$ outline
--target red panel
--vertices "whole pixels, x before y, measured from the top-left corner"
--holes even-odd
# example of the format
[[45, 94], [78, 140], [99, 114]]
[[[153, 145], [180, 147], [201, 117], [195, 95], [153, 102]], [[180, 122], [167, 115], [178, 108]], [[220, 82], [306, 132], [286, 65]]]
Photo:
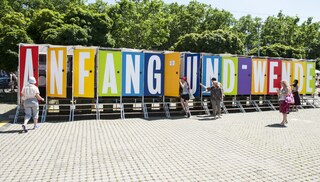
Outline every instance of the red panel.
[[[36, 85], [38, 85], [38, 78], [39, 70], [38, 66], [39, 58], [39, 50], [38, 46], [20, 46], [19, 59], [19, 66], [20, 74], [19, 72], [20, 82], [20, 94], [24, 85], [27, 84], [27, 80], [28, 80], [30, 76], [34, 76], [35, 77], [37, 82]], [[32, 63], [32, 66], [26, 68], [27, 62]], [[31, 67], [32, 70], [28, 69]], [[26, 75], [25, 77], [25, 72], [27, 72]], [[29, 74], [33, 73], [33, 75], [31, 75]], [[28, 57], [27, 55], [28, 52]], [[31, 64], [27, 64], [30, 65], [31, 65]]]
[[275, 60], [269, 59], [268, 62], [268, 76], [269, 74], [268, 81], [268, 94], [276, 94], [276, 88], [280, 88], [280, 82], [282, 78], [282, 74], [281, 76], [282, 70], [282, 61], [280, 60]]

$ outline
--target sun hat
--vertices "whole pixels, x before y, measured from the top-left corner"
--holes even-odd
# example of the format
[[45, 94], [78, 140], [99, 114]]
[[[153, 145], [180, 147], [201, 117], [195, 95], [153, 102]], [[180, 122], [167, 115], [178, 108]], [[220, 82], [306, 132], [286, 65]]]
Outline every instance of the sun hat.
[[31, 78], [30, 76], [28, 82], [31, 84], [35, 84], [36, 82], [36, 81], [35, 77], [31, 76]]

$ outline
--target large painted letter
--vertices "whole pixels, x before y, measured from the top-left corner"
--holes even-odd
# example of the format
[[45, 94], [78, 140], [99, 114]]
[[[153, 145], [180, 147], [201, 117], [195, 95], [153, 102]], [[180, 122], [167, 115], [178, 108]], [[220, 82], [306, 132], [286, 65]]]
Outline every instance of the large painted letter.
[[238, 58], [236, 57], [222, 57], [223, 66], [222, 67], [223, 74], [222, 79], [222, 83], [225, 95], [237, 95], [238, 83], [237, 77], [238, 71]]
[[122, 52], [122, 65], [123, 69], [122, 79], [123, 77], [122, 86], [122, 95], [125, 96], [142, 96], [143, 94], [144, 84], [143, 86], [144, 80], [144, 69], [143, 71], [144, 63], [144, 54], [140, 52]]
[[251, 93], [256, 95], [259, 94], [267, 94], [267, 60], [265, 59], [252, 59], [252, 69], [253, 67], [252, 74], [252, 91]]
[[251, 58], [238, 58], [238, 94], [241, 95], [249, 95], [251, 94], [251, 90], [252, 72], [252, 65]]
[[[222, 58], [219, 56], [215, 56], [203, 55], [202, 62], [202, 78], [201, 83], [208, 87], [212, 85], [211, 79], [214, 77], [220, 82], [221, 80], [221, 76]], [[210, 95], [210, 92], [204, 92], [203, 95]]]
[[289, 83], [291, 82], [292, 78], [292, 62], [290, 61], [284, 61], [283, 59], [282, 64], [282, 72], [281, 76], [282, 76], [281, 80], [284, 80], [288, 82]]
[[147, 75], [145, 76], [144, 91], [144, 95], [147, 96], [160, 96], [164, 95], [163, 91], [164, 91], [163, 85], [164, 81], [164, 56], [163, 54], [155, 53], [145, 53], [145, 70]]
[[175, 97], [179, 96], [179, 85], [180, 65], [180, 54], [179, 52], [176, 52], [172, 53], [166, 53], [165, 56], [165, 72], [164, 77], [165, 81], [164, 83], [165, 87], [164, 88], [164, 92], [165, 96], [168, 96]]
[[301, 94], [305, 94], [306, 92], [306, 75], [305, 77], [306, 63], [304, 62], [293, 62], [293, 78], [292, 83], [294, 79], [297, 79], [299, 83], [298, 82], [299, 87], [298, 92]]
[[74, 52], [74, 66], [73, 64], [74, 70], [74, 75], [73, 73], [74, 79], [74, 97], [78, 97], [93, 98], [94, 96], [94, 78], [95, 68], [94, 63], [95, 53], [95, 49], [75, 49]]
[[187, 80], [189, 84], [191, 93], [195, 95], [196, 96], [198, 96], [200, 92], [199, 91], [198, 87], [200, 79], [199, 73], [200, 75], [200, 69], [199, 65], [200, 61], [200, 54], [185, 54], [184, 61], [184, 74], [187, 78]]
[[306, 62], [306, 94], [313, 94], [315, 91], [315, 64], [317, 63], [313, 62]]
[[23, 86], [24, 86], [29, 83], [28, 82], [29, 77], [33, 76], [34, 77], [35, 77], [37, 82], [36, 85], [38, 85], [39, 64], [39, 50], [38, 46], [20, 46], [19, 56], [20, 72], [19, 70], [20, 79], [19, 77], [20, 85], [20, 92], [18, 93], [21, 93]]
[[66, 67], [67, 59], [67, 48], [65, 47], [50, 47], [48, 48], [47, 59], [47, 96], [55, 97], [66, 98], [66, 79], [67, 71]]
[[99, 68], [98, 83], [98, 95], [101, 96], [120, 96], [121, 94], [121, 79], [122, 73], [121, 75], [122, 63], [122, 55], [120, 51], [112, 51], [100, 50], [99, 53], [99, 65], [98, 70]]
[[268, 84], [268, 94], [277, 94], [277, 88], [280, 89], [280, 82], [282, 78], [281, 75], [282, 68], [281, 70], [282, 65], [281, 60], [274, 60], [270, 59], [269, 61], [268, 59], [268, 71], [269, 75]]

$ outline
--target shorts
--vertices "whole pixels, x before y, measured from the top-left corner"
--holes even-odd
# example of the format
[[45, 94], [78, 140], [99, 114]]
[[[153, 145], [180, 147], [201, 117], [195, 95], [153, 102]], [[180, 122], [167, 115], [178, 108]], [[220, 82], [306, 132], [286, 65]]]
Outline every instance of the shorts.
[[185, 101], [189, 100], [190, 98], [189, 94], [184, 94], [180, 96], [182, 97], [181, 98]]
[[32, 116], [33, 119], [38, 119], [39, 115], [39, 105], [37, 101], [38, 100], [26, 100], [24, 103], [24, 107], [25, 115], [24, 119], [26, 120], [30, 120]]

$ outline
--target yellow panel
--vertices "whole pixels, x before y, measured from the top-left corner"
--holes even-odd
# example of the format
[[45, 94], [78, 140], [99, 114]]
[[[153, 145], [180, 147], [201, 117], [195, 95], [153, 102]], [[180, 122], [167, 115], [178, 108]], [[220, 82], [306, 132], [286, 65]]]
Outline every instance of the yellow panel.
[[164, 78], [165, 83], [164, 92], [165, 96], [179, 97], [179, 85], [180, 65], [180, 53], [178, 52], [174, 52], [176, 53], [169, 53], [165, 54], [165, 80]]
[[73, 63], [74, 72], [73, 76], [74, 84], [73, 89], [74, 87], [74, 97], [80, 97], [93, 98], [94, 96], [94, 76], [95, 70], [94, 63], [95, 53], [95, 49], [75, 49], [74, 52], [74, 65]]
[[267, 59], [254, 59], [253, 57], [252, 62], [252, 79], [251, 92], [253, 95], [266, 94], [267, 94], [267, 80], [268, 76], [267, 71], [268, 71], [267, 66], [268, 68]]
[[66, 79], [67, 71], [66, 67], [67, 53], [67, 48], [65, 47], [56, 47], [54, 48], [50, 47], [48, 48], [47, 59], [47, 82], [46, 86], [47, 90], [46, 92], [48, 97], [55, 97], [66, 98]]
[[297, 79], [299, 83], [298, 82], [299, 88], [298, 92], [301, 94], [306, 94], [306, 62], [293, 62], [293, 67], [292, 65], [293, 73], [292, 79], [290, 84], [292, 84], [295, 79]]

